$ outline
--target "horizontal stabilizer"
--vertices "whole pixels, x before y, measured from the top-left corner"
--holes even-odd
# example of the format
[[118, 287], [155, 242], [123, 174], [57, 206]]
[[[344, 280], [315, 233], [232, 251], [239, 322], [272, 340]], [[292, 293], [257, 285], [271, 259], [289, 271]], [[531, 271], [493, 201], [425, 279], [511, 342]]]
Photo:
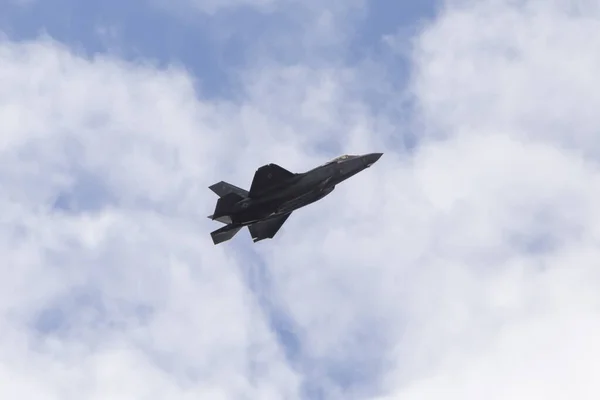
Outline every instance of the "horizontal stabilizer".
[[257, 242], [266, 239], [272, 239], [276, 234], [289, 217], [291, 212], [286, 214], [263, 221], [258, 222], [248, 226], [248, 228], [254, 242]]
[[248, 197], [248, 191], [245, 190], [229, 183], [224, 181], [220, 181], [208, 187], [211, 190], [220, 197], [224, 197], [226, 195], [230, 193], [234, 193], [242, 197]]
[[215, 245], [227, 241], [231, 239], [238, 233], [242, 226], [236, 225], [227, 225], [210, 233], [211, 237]]
[[252, 197], [256, 195], [280, 184], [290, 179], [296, 175], [293, 173], [276, 164], [268, 164], [259, 168], [255, 173], [250, 189], [249, 196]]

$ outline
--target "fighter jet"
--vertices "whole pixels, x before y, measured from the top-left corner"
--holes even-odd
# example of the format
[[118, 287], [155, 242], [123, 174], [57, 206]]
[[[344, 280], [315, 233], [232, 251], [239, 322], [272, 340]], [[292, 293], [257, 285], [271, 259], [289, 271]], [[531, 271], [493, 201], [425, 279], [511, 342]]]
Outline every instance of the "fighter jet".
[[216, 183], [209, 187], [219, 197], [214, 212], [209, 218], [227, 225], [210, 233], [215, 245], [230, 240], [246, 225], [254, 242], [273, 238], [293, 211], [319, 200], [331, 193], [338, 184], [369, 167], [379, 160], [383, 153], [372, 153], [364, 155], [343, 155], [304, 173], [294, 173], [276, 164], [271, 163], [258, 168], [248, 191], [223, 181]]

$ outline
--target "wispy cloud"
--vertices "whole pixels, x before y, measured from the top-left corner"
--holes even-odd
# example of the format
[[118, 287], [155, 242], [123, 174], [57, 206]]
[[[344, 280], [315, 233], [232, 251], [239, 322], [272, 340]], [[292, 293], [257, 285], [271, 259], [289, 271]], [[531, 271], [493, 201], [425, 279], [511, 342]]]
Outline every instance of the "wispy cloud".
[[433, 220], [422, 262], [406, 301], [413, 323], [397, 345], [397, 373], [390, 374], [389, 385], [396, 388], [395, 398], [428, 398], [596, 398], [600, 389], [589, 372], [598, 369], [595, 338], [599, 330], [597, 289], [600, 277], [597, 271], [598, 214], [595, 200], [599, 194], [597, 116], [591, 111], [599, 106], [595, 72], [600, 65], [593, 34], [600, 20], [597, 8], [591, 2], [574, 5], [569, 2], [489, 2], [463, 2], [448, 6], [440, 16], [422, 32], [415, 45], [413, 93], [419, 109], [418, 118], [428, 139], [414, 158], [415, 177], [429, 202]]

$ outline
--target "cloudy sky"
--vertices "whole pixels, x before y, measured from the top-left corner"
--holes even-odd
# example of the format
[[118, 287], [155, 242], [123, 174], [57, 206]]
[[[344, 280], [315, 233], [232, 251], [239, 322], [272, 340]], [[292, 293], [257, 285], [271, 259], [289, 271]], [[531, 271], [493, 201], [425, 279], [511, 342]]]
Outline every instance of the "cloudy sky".
[[[69, 0], [0, 0], [0, 398], [29, 400], [282, 399], [462, 400], [531, 399], [600, 399], [600, 3], [596, 0], [175, 0], [87, 1]], [[327, 198], [293, 214], [274, 240], [253, 244], [246, 230], [220, 246], [214, 246], [208, 233], [221, 226], [207, 219], [217, 198], [206, 187], [222, 179], [248, 189], [256, 167], [272, 161], [298, 173], [343, 153], [359, 154], [377, 151], [386, 153], [376, 165], [341, 185]]]

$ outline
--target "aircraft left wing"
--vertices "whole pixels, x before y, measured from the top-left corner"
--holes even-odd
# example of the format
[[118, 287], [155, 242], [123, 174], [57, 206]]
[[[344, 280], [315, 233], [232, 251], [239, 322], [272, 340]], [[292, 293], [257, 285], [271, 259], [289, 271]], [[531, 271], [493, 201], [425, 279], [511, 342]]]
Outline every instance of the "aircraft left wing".
[[263, 221], [258, 222], [248, 226], [248, 228], [254, 242], [257, 242], [266, 239], [272, 239], [276, 234], [291, 214], [291, 212], [274, 218]]

